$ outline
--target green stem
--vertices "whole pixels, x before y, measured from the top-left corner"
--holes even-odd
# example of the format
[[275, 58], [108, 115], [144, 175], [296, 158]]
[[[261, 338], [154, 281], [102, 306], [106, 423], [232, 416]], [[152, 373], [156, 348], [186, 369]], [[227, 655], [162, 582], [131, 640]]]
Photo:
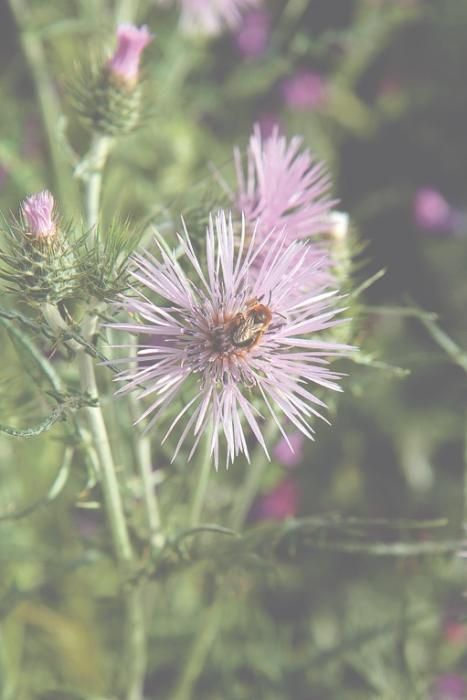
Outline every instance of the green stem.
[[126, 639], [125, 664], [122, 675], [125, 692], [125, 700], [143, 700], [143, 685], [147, 661], [145, 622], [145, 614], [142, 603], [142, 590], [140, 585], [133, 584], [126, 594]]
[[86, 204], [86, 222], [92, 236], [96, 236], [96, 228], [99, 222], [99, 213], [102, 185], [103, 171], [109, 154], [112, 148], [114, 142], [113, 138], [97, 134], [94, 134], [89, 151], [75, 169], [75, 176], [84, 180], [86, 184], [85, 202]]
[[212, 466], [212, 462], [210, 454], [210, 450], [212, 437], [212, 426], [207, 429], [203, 439], [203, 448], [200, 453], [196, 486], [192, 503], [190, 514], [190, 526], [194, 528], [200, 521], [203, 506], [205, 499]]
[[115, 16], [116, 24], [134, 22], [137, 13], [139, 1], [137, 0], [118, 0], [116, 4]]
[[[118, 561], [127, 567], [132, 561], [133, 555], [122, 503], [113, 457], [101, 407], [97, 406], [85, 408], [95, 448], [98, 456], [103, 489], [109, 520], [114, 547]], [[94, 398], [99, 397], [92, 358], [81, 349], [77, 357], [80, 378], [81, 390]]]
[[[248, 472], [245, 480], [240, 489], [232, 509], [231, 520], [231, 527], [235, 530], [240, 530], [244, 524], [247, 516], [252, 506], [259, 489], [264, 472], [270, 461], [262, 447], [258, 445], [253, 455], [251, 463], [248, 467]], [[276, 439], [279, 431], [278, 427], [275, 422], [271, 419], [264, 433], [265, 443], [270, 444]]]
[[63, 206], [67, 206], [69, 210], [76, 211], [78, 198], [76, 190], [69, 175], [68, 165], [64, 154], [60, 148], [59, 142], [56, 136], [59, 121], [62, 114], [60, 103], [53, 85], [53, 81], [48, 73], [46, 59], [42, 43], [35, 32], [28, 29], [30, 10], [25, 0], [9, 0], [10, 7], [18, 27], [21, 45], [34, 81], [42, 115], [42, 119], [46, 133], [50, 152], [55, 174], [55, 184]]

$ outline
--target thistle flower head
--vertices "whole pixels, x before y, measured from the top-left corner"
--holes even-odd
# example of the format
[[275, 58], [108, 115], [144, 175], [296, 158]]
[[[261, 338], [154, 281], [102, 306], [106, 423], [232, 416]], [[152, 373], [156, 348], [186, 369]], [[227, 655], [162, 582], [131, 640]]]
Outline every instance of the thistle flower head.
[[[186, 34], [199, 34], [209, 36], [214, 36], [219, 34], [225, 29], [235, 29], [240, 25], [243, 12], [249, 9], [259, 6], [263, 0], [179, 0], [181, 11], [180, 23], [182, 31]], [[159, 0], [161, 4], [168, 4], [166, 0]]]
[[[152, 397], [141, 419], [152, 415], [148, 428], [183, 394], [185, 403], [170, 425], [164, 439], [179, 425], [185, 423], [175, 449], [174, 458], [190, 433], [194, 438], [190, 457], [210, 423], [213, 427], [210, 447], [216, 466], [219, 458], [219, 435], [224, 433], [229, 463], [241, 452], [248, 458], [246, 426], [267, 453], [261, 427], [267, 413], [285, 436], [279, 414], [283, 414], [304, 436], [313, 437], [309, 420], [324, 403], [314, 393], [313, 386], [338, 390], [338, 376], [327, 367], [327, 358], [346, 350], [344, 346], [318, 339], [319, 333], [340, 322], [333, 319], [337, 311], [329, 307], [333, 292], [290, 294], [291, 288], [301, 290], [313, 270], [305, 269], [303, 263], [306, 245], [298, 242], [288, 246], [283, 237], [266, 238], [263, 246], [256, 246], [254, 239], [247, 243], [244, 224], [237, 249], [231, 220], [222, 212], [209, 222], [206, 246], [206, 271], [202, 267], [186, 231], [179, 241], [191, 270], [188, 275], [171, 253], [161, 250], [161, 261], [148, 254], [136, 256], [133, 276], [138, 285], [135, 297], [121, 296], [120, 308], [140, 318], [139, 322], [111, 324], [113, 328], [127, 331], [149, 338], [139, 349], [139, 358], [146, 360], [135, 368], [130, 358], [122, 358], [123, 363], [129, 362], [131, 368], [116, 379], [125, 383], [119, 392], [138, 390], [140, 398]], [[152, 293], [165, 303], [155, 303], [148, 297]], [[258, 255], [262, 255], [262, 261], [251, 275]], [[190, 400], [185, 398], [190, 387], [192, 394]], [[154, 346], [154, 337], [161, 340]]]
[[26, 231], [27, 234], [36, 239], [49, 239], [55, 236], [56, 230], [56, 223], [54, 215], [54, 199], [52, 195], [47, 189], [39, 193], [34, 194], [26, 198], [22, 203], [20, 209]]
[[118, 26], [117, 35], [117, 47], [114, 53], [107, 63], [108, 68], [111, 74], [125, 83], [132, 86], [137, 82], [139, 75], [139, 67], [141, 55], [144, 49], [152, 40], [152, 36], [147, 26], [143, 26], [139, 28], [131, 24], [122, 24]]
[[264, 140], [257, 125], [250, 140], [247, 155], [247, 167], [245, 175], [240, 152], [236, 149], [235, 156], [237, 179], [236, 208], [243, 212], [249, 225], [255, 225], [257, 221], [259, 240], [274, 230], [279, 237], [284, 231], [289, 242], [304, 238], [325, 231], [330, 211], [334, 203], [329, 196], [330, 180], [322, 164], [315, 161], [310, 152], [301, 149], [302, 141], [299, 137], [294, 137], [288, 143], [285, 136], [281, 136], [276, 127], [270, 137]]

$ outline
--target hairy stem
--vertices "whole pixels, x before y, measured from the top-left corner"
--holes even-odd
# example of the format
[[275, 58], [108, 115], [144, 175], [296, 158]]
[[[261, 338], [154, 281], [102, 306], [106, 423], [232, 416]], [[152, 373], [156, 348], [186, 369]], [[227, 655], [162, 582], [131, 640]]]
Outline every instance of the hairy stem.
[[85, 186], [86, 222], [92, 236], [96, 236], [96, 228], [99, 222], [99, 214], [102, 185], [103, 171], [109, 154], [113, 146], [114, 140], [110, 137], [94, 133], [88, 153], [82, 159], [75, 169], [75, 176], [84, 180]]

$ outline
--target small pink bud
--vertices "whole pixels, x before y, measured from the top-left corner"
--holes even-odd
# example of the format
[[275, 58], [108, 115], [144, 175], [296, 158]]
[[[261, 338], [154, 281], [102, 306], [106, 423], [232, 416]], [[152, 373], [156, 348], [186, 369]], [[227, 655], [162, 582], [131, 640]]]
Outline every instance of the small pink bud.
[[326, 99], [327, 87], [326, 80], [318, 73], [311, 71], [298, 71], [297, 73], [284, 81], [282, 85], [282, 96], [287, 106], [293, 110], [304, 111], [317, 109], [322, 106]]
[[43, 239], [53, 237], [56, 232], [56, 222], [54, 216], [54, 199], [52, 195], [47, 189], [41, 192], [30, 196], [23, 201], [21, 205], [21, 211], [27, 230], [28, 235], [38, 239]]
[[122, 24], [118, 26], [117, 35], [117, 48], [107, 64], [109, 70], [112, 75], [130, 85], [134, 85], [137, 81], [139, 76], [139, 67], [141, 55], [145, 47], [151, 42], [153, 37], [146, 25], [139, 28], [131, 24]]

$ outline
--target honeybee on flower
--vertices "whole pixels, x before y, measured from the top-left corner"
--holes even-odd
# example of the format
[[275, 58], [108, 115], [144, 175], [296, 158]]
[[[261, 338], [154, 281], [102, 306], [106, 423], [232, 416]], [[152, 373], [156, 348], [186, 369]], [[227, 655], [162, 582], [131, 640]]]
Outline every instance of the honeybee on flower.
[[[116, 377], [123, 384], [118, 393], [137, 391], [140, 399], [150, 399], [139, 420], [149, 417], [148, 429], [163, 418], [164, 413], [186, 387], [191, 386], [192, 396], [179, 411], [168, 428], [164, 440], [179, 426], [184, 424], [175, 449], [174, 459], [187, 437], [192, 434], [191, 457], [208, 425], [212, 425], [210, 451], [217, 467], [219, 462], [220, 436], [225, 438], [228, 463], [241, 453], [250, 458], [245, 431], [248, 427], [267, 454], [268, 449], [261, 431], [265, 416], [271, 416], [287, 441], [282, 424], [283, 416], [308, 438], [314, 437], [310, 421], [326, 405], [315, 393], [317, 386], [339, 391], [339, 375], [327, 366], [330, 358], [348, 351], [349, 347], [322, 339], [320, 334], [342, 321], [336, 319], [335, 291], [314, 287], [311, 294], [305, 283], [313, 273], [320, 277], [320, 263], [315, 261], [313, 270], [305, 265], [307, 244], [302, 242], [287, 243], [285, 236], [272, 235], [256, 246], [254, 232], [247, 240], [244, 220], [239, 238], [235, 235], [231, 217], [220, 211], [209, 223], [206, 240], [206, 270], [202, 267], [186, 229], [179, 239], [189, 271], [185, 270], [173, 254], [161, 248], [159, 259], [147, 252], [136, 256], [132, 276], [136, 284], [133, 296], [122, 295], [118, 308], [136, 317], [135, 321], [110, 324], [115, 329], [147, 337], [149, 343], [140, 343], [138, 354], [144, 362], [135, 367], [130, 358], [121, 359], [130, 366]], [[156, 294], [157, 302], [149, 297]]]

